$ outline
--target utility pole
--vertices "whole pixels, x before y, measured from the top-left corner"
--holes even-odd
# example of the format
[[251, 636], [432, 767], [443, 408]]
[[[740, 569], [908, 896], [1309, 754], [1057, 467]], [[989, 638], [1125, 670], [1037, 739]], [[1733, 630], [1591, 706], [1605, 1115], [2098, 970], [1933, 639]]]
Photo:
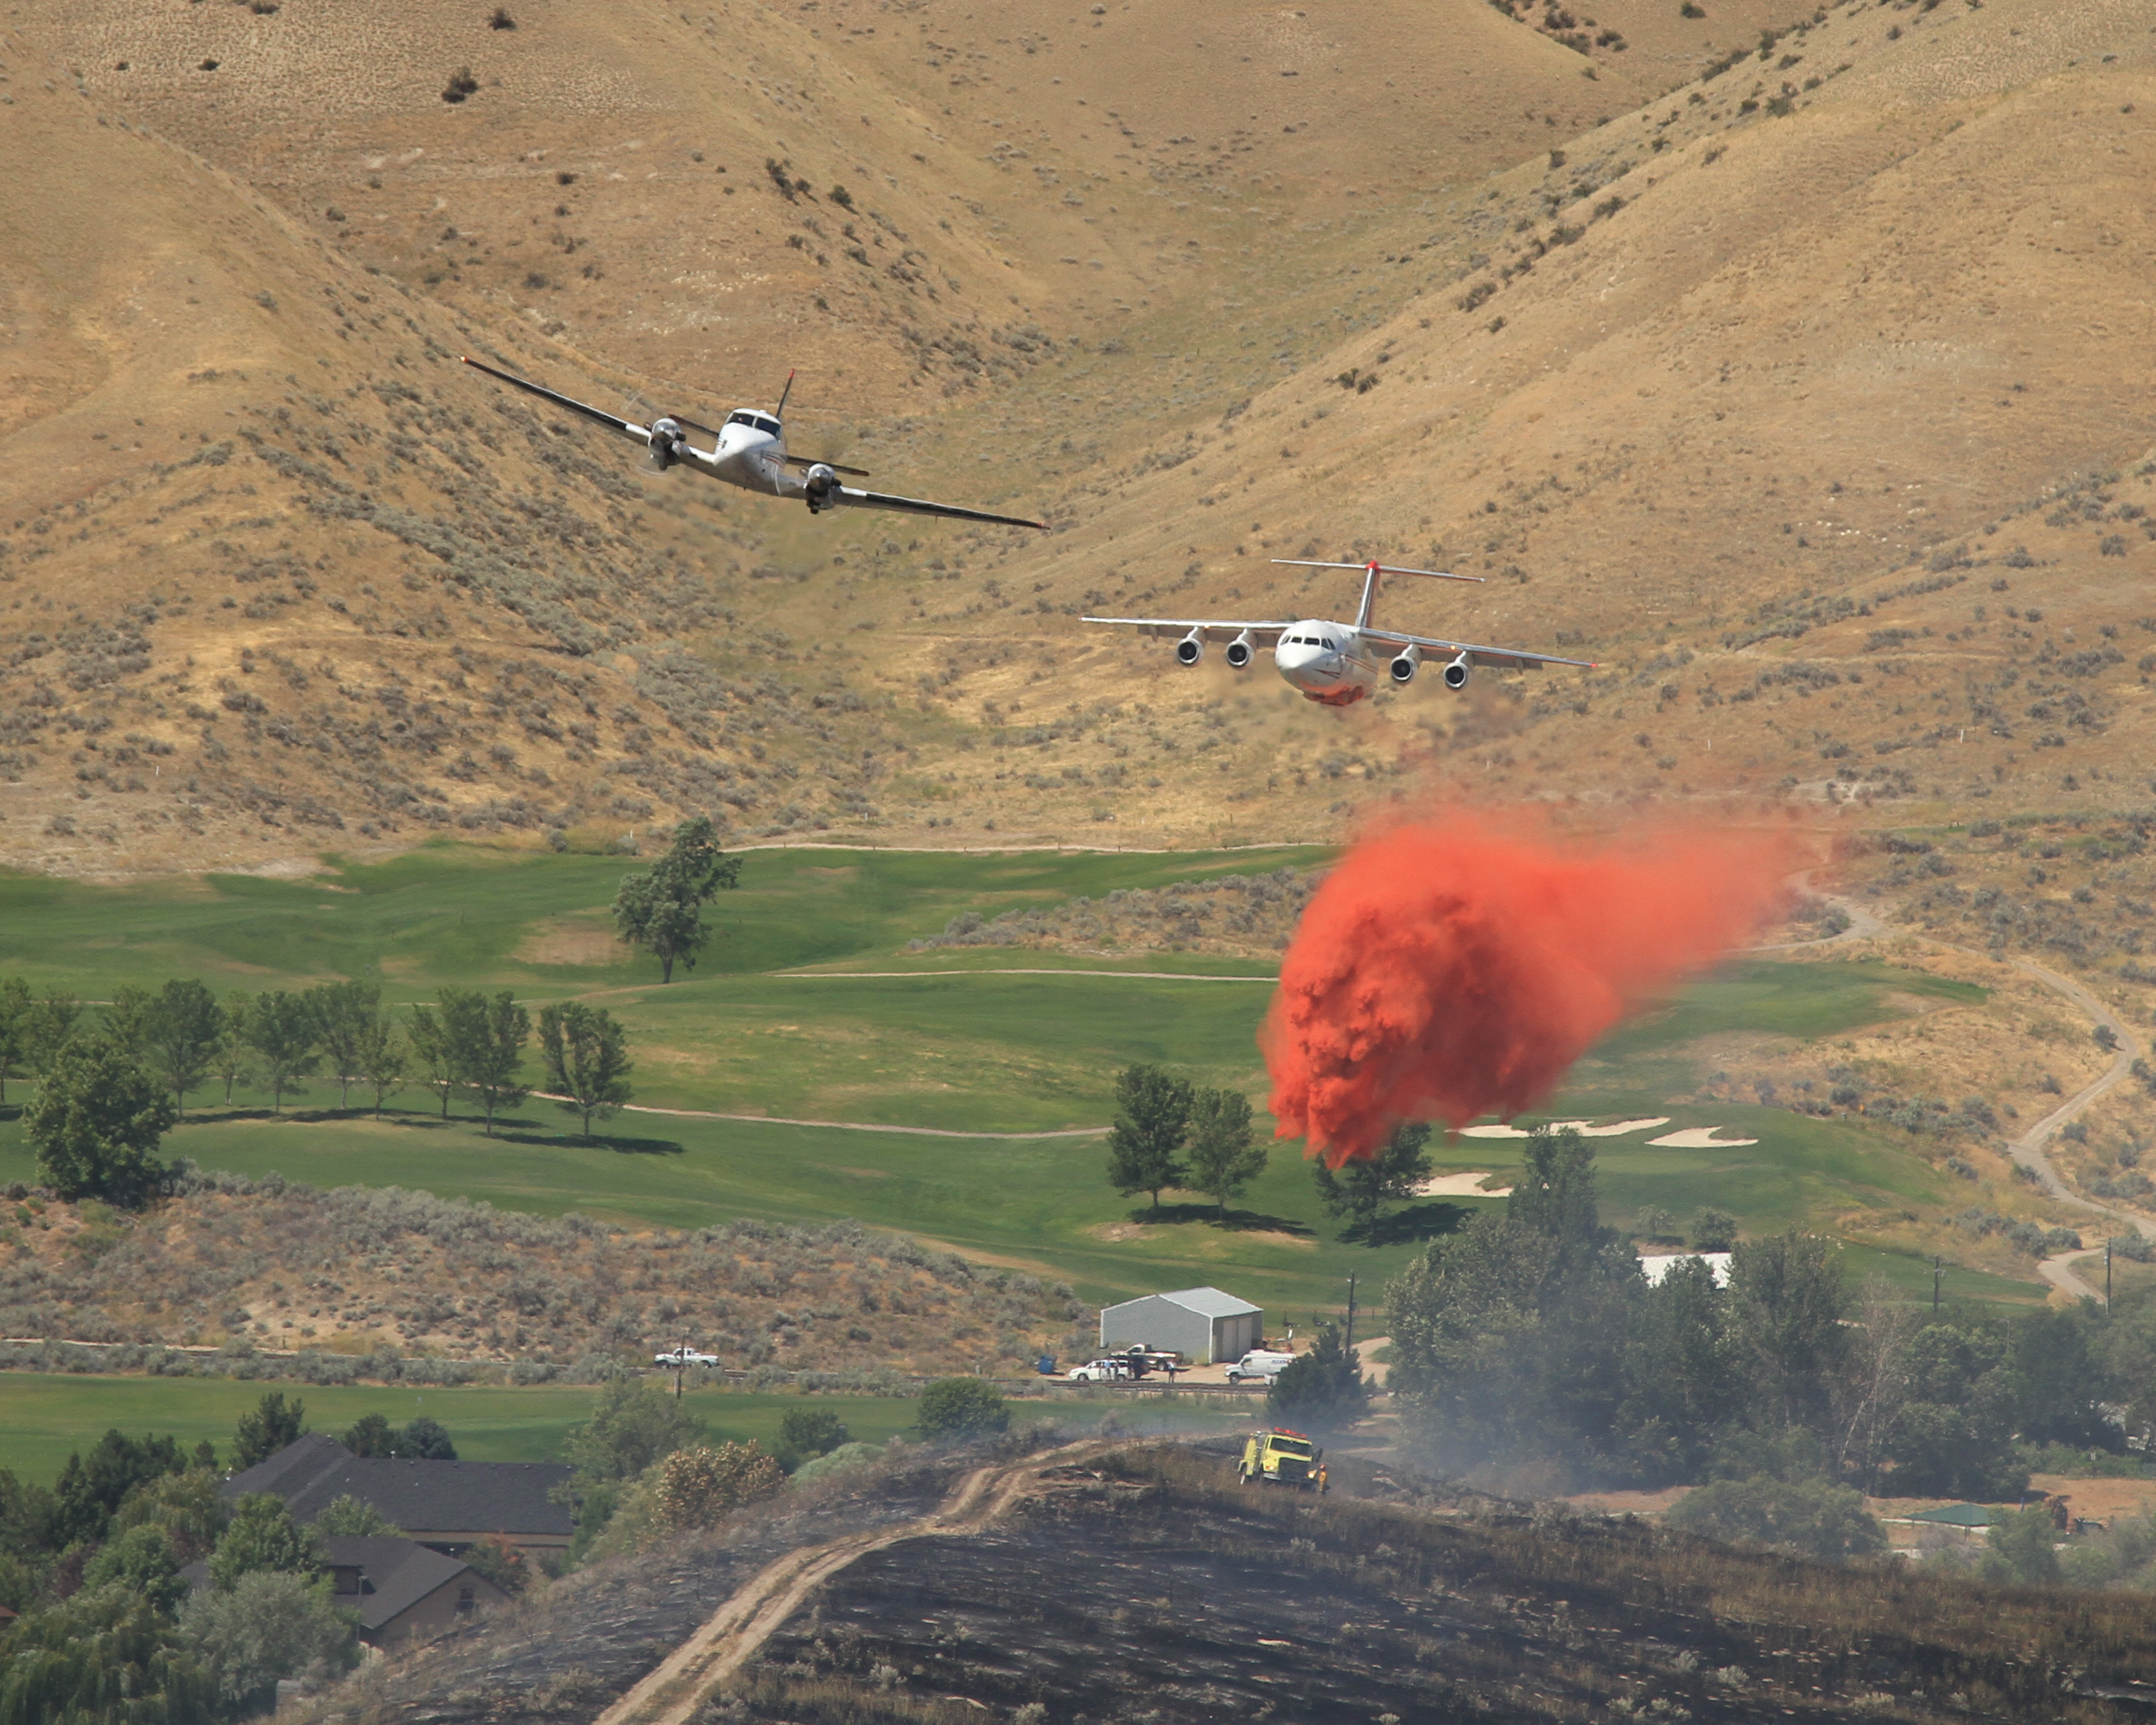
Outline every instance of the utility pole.
[[1933, 1313], [1935, 1321], [1938, 1315], [1940, 1302], [1940, 1286], [1943, 1272], [1941, 1258], [1935, 1255], [1933, 1263]]
[[1357, 1307], [1357, 1275], [1351, 1271], [1348, 1280], [1349, 1285], [1346, 1330], [1346, 1348], [1352, 1350], [1353, 1346], [1354, 1326]]

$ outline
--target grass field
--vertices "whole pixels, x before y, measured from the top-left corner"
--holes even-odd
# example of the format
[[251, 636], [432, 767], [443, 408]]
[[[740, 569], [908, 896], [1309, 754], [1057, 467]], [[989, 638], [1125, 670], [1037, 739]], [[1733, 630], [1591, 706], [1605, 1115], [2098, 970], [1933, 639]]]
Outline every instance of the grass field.
[[[69, 1457], [112, 1427], [128, 1434], [172, 1433], [188, 1450], [206, 1437], [227, 1455], [239, 1416], [254, 1407], [265, 1385], [216, 1378], [74, 1376], [12, 1373], [0, 1375], [0, 1466], [27, 1481], [49, 1484]], [[581, 1387], [389, 1389], [275, 1385], [303, 1401], [309, 1428], [336, 1435], [369, 1412], [378, 1412], [398, 1426], [423, 1414], [448, 1427], [461, 1460], [529, 1461], [557, 1459], [568, 1428], [588, 1417], [595, 1390]], [[1244, 1416], [1153, 1400], [1118, 1402], [1103, 1396], [1081, 1399], [1014, 1399], [1009, 1403], [1014, 1421], [1049, 1420], [1088, 1428], [1111, 1412], [1131, 1428], [1226, 1430]], [[691, 1388], [684, 1398], [715, 1438], [775, 1442], [784, 1412], [803, 1404], [799, 1396]], [[832, 1395], [814, 1398], [814, 1406], [843, 1419], [855, 1439], [877, 1443], [911, 1430], [918, 1399]]]
[[[533, 1001], [575, 993], [604, 1000], [632, 1029], [639, 1101], [656, 1106], [981, 1134], [1105, 1126], [1117, 1069], [1145, 1059], [1264, 1096], [1256, 1033], [1270, 1000], [1262, 964], [1177, 954], [1098, 961], [1019, 949], [904, 950], [956, 914], [1320, 860], [1319, 852], [981, 855], [803, 850], [747, 853], [742, 887], [715, 906], [721, 936], [696, 973], [670, 986], [609, 941], [604, 906], [629, 860], [441, 846], [296, 882], [235, 876], [114, 887], [0, 876], [0, 968], [95, 998], [117, 983], [201, 973], [218, 987], [297, 985], [338, 974], [378, 977], [393, 1002], [424, 997], [442, 980], [513, 988]], [[1290, 1143], [1219, 1226], [1199, 1204], [1171, 1204], [1158, 1215], [1106, 1189], [1099, 1137], [949, 1137], [641, 1113], [620, 1115], [586, 1145], [553, 1106], [530, 1102], [488, 1140], [463, 1116], [444, 1124], [424, 1094], [407, 1093], [382, 1122], [328, 1108], [336, 1095], [316, 1080], [296, 1107], [273, 1118], [247, 1093], [236, 1111], [199, 1109], [167, 1143], [203, 1165], [328, 1184], [393, 1183], [548, 1214], [574, 1209], [631, 1224], [689, 1226], [744, 1215], [803, 1223], [854, 1216], [1070, 1282], [1091, 1300], [1207, 1281], [1228, 1285], [1282, 1315], [1337, 1307], [1351, 1270], [1373, 1294], [1422, 1244], [1486, 1199], [1407, 1205], [1368, 1243], [1343, 1241]], [[1713, 1203], [1760, 1230], [1857, 1209], [1939, 1201], [1938, 1181], [1885, 1135], [1762, 1106], [1671, 1107], [1662, 1098], [1691, 1087], [1696, 1041], [1731, 1029], [1817, 1038], [1896, 1015], [1898, 997], [1967, 999], [1967, 988], [1881, 964], [1743, 959], [1618, 1031], [1578, 1066], [1553, 1116], [1671, 1115], [1675, 1126], [1724, 1126], [1756, 1146], [1657, 1150], [1635, 1138], [1599, 1142], [1606, 1212], [1619, 1224], [1650, 1204], [1682, 1215]], [[1517, 1145], [1465, 1140], [1439, 1153], [1448, 1168], [1512, 1167]], [[18, 1122], [0, 1119], [0, 1180], [35, 1177]]]

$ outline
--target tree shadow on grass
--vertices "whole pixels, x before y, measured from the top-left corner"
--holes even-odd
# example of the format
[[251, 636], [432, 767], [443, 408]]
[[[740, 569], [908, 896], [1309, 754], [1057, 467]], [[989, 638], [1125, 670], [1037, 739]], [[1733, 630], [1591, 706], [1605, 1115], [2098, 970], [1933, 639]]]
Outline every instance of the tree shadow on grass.
[[1203, 1202], [1174, 1202], [1162, 1204], [1157, 1209], [1148, 1206], [1132, 1209], [1127, 1219], [1139, 1224], [1208, 1224], [1238, 1232], [1276, 1231], [1297, 1236], [1312, 1236], [1315, 1231], [1307, 1224], [1296, 1219], [1229, 1207], [1222, 1216], [1213, 1204]]
[[1341, 1240], [1374, 1247], [1425, 1241], [1455, 1232], [1474, 1213], [1470, 1208], [1446, 1202], [1419, 1204], [1376, 1217], [1368, 1226], [1352, 1224], [1341, 1234]]
[[180, 1127], [212, 1124], [261, 1122], [312, 1125], [357, 1122], [436, 1129], [460, 1123], [460, 1116], [444, 1120], [440, 1115], [387, 1108], [377, 1119], [372, 1102], [364, 1105], [308, 1106], [288, 1105], [280, 1111], [264, 1106], [196, 1106], [182, 1115], [177, 1123]]
[[494, 1137], [500, 1142], [609, 1150], [623, 1154], [685, 1155], [685, 1147], [680, 1142], [655, 1137], [625, 1137], [596, 1132], [588, 1141], [573, 1131], [510, 1130], [498, 1121]]

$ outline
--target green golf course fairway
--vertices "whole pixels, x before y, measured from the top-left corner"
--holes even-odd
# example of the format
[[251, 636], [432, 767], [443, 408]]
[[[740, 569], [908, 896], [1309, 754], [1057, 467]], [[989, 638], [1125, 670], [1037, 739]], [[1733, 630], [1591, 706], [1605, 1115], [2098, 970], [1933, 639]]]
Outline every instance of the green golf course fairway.
[[[368, 1413], [379, 1413], [398, 1427], [424, 1414], [449, 1429], [460, 1459], [493, 1461], [557, 1461], [568, 1428], [588, 1417], [596, 1390], [584, 1387], [392, 1389], [378, 1386], [316, 1387], [212, 1378], [80, 1376], [11, 1372], [0, 1376], [0, 1466], [26, 1481], [50, 1484], [71, 1454], [85, 1448], [110, 1428], [132, 1436], [170, 1433], [188, 1450], [207, 1438], [228, 1458], [237, 1420], [271, 1389], [302, 1401], [309, 1429], [336, 1435]], [[1052, 1420], [1078, 1429], [1090, 1428], [1111, 1411], [1127, 1427], [1182, 1430], [1229, 1429], [1245, 1416], [1152, 1399], [1116, 1399], [1102, 1395], [1080, 1400], [1009, 1400], [1014, 1421]], [[786, 1410], [805, 1404], [802, 1396], [690, 1387], [684, 1399], [716, 1440], [755, 1440], [773, 1446]], [[857, 1440], [877, 1442], [911, 1431], [918, 1399], [819, 1394], [806, 1404], [838, 1414]]]
[[[532, 1003], [576, 994], [608, 1006], [629, 1029], [640, 1106], [916, 1130], [912, 1132], [638, 1111], [615, 1116], [586, 1144], [559, 1106], [531, 1101], [483, 1135], [461, 1097], [446, 1124], [426, 1091], [406, 1090], [379, 1122], [319, 1078], [272, 1117], [263, 1094], [202, 1090], [166, 1149], [208, 1167], [327, 1185], [392, 1183], [551, 1214], [572, 1209], [633, 1225], [691, 1226], [743, 1216], [807, 1224], [853, 1217], [1070, 1283], [1091, 1301], [1204, 1282], [1228, 1286], [1283, 1317], [1339, 1307], [1351, 1271], [1373, 1295], [1423, 1244], [1491, 1199], [1431, 1199], [1399, 1207], [1371, 1240], [1348, 1240], [1319, 1204], [1297, 1143], [1276, 1143], [1270, 1167], [1219, 1223], [1206, 1204], [1178, 1194], [1158, 1212], [1106, 1187], [1101, 1137], [966, 1136], [1106, 1127], [1118, 1070], [1148, 1060], [1263, 1100], [1266, 1082], [1256, 1036], [1270, 1001], [1270, 963], [1158, 952], [1135, 961], [993, 947], [906, 951], [956, 916], [1324, 860], [1319, 851], [970, 855], [806, 850], [746, 852], [741, 887], [714, 902], [715, 940], [697, 970], [662, 986], [653, 963], [610, 942], [606, 906], [629, 860], [436, 845], [382, 864], [338, 864], [306, 880], [223, 876], [111, 886], [0, 875], [0, 969], [96, 1000], [122, 981], [151, 987], [176, 974], [257, 990], [349, 975], [379, 979], [391, 1004], [426, 998], [442, 982], [511, 988]], [[1549, 1117], [1671, 1116], [1672, 1127], [1722, 1126], [1756, 1145], [1656, 1149], [1636, 1137], [1597, 1141], [1606, 1217], [1620, 1226], [1651, 1204], [1686, 1219], [1702, 1204], [1727, 1208], [1754, 1233], [1858, 1210], [1944, 1202], [1943, 1183], [1897, 1133], [1758, 1106], [1672, 1107], [1661, 1099], [1692, 1088], [1700, 1037], [1739, 1029], [1813, 1039], [1907, 1011], [1894, 996], [1966, 1000], [1977, 991], [1881, 963], [1743, 957], [1620, 1028], [1578, 1065]], [[1441, 1168], [1502, 1170], [1517, 1165], [1517, 1142], [1465, 1140], [1435, 1147]], [[0, 1118], [0, 1181], [37, 1178], [13, 1109]]]

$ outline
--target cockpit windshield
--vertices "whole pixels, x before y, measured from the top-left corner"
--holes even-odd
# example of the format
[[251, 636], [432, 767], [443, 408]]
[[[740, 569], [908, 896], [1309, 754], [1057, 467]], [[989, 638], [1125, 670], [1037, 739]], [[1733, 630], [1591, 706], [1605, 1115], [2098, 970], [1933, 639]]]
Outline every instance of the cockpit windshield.
[[757, 429], [775, 436], [781, 434], [781, 427], [779, 422], [773, 418], [758, 417], [754, 421]]
[[756, 415], [746, 411], [737, 411], [729, 414], [726, 423], [730, 425], [742, 425], [754, 428], [757, 424]]

